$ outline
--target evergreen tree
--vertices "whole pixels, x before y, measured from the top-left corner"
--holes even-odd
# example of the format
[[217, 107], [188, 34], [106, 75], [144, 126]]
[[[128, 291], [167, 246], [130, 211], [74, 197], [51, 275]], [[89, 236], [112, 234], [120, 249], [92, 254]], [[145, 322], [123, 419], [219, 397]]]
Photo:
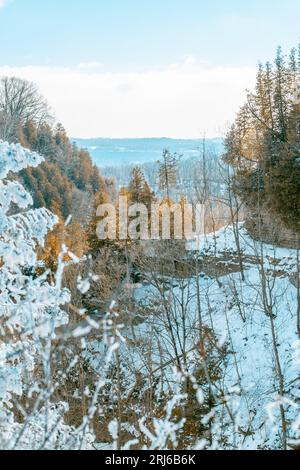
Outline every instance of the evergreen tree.
[[181, 157], [177, 153], [173, 154], [165, 148], [162, 155], [162, 159], [158, 162], [159, 166], [159, 189], [164, 192], [168, 199], [170, 196], [170, 190], [176, 186], [177, 182], [177, 176], [178, 164]]
[[129, 195], [130, 193], [130, 198], [132, 202], [137, 203], [141, 202], [142, 193], [144, 186], [145, 182], [145, 178], [143, 173], [140, 167], [136, 167], [132, 170], [131, 179], [128, 187]]
[[258, 205], [281, 219], [287, 227], [299, 231], [300, 227], [299, 219], [300, 209], [300, 183], [298, 172], [300, 153], [300, 104], [295, 98], [295, 90], [300, 71], [295, 50], [292, 50], [288, 62], [279, 47], [275, 60], [274, 67], [269, 63], [259, 67], [255, 92], [249, 94], [247, 102], [241, 109], [234, 124], [226, 137], [224, 160], [235, 168], [233, 186], [244, 202], [249, 206], [254, 208]]
[[150, 211], [151, 205], [154, 200], [154, 194], [145, 178], [145, 177], [140, 167], [135, 167], [132, 172], [130, 182], [128, 186], [128, 195], [131, 203], [139, 203], [143, 204], [147, 206]]

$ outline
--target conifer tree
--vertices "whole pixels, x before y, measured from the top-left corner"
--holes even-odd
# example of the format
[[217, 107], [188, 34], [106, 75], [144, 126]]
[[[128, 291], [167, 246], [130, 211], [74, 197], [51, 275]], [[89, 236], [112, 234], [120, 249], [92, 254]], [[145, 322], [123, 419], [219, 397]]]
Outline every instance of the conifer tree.
[[177, 181], [177, 176], [178, 164], [181, 157], [177, 154], [172, 154], [169, 150], [165, 149], [163, 152], [161, 160], [158, 162], [159, 166], [159, 189], [164, 192], [168, 199], [170, 198], [170, 190], [176, 187]]
[[300, 71], [294, 48], [287, 60], [279, 47], [273, 67], [268, 61], [265, 66], [260, 65], [258, 70], [256, 88], [253, 93], [249, 93], [247, 102], [240, 110], [236, 120], [226, 138], [224, 160], [235, 168], [233, 187], [245, 204], [251, 208], [259, 207], [275, 215], [289, 228], [300, 230], [299, 216], [300, 212], [300, 185], [299, 181], [300, 135], [299, 131], [300, 115], [300, 108], [299, 103], [295, 97], [295, 93]]

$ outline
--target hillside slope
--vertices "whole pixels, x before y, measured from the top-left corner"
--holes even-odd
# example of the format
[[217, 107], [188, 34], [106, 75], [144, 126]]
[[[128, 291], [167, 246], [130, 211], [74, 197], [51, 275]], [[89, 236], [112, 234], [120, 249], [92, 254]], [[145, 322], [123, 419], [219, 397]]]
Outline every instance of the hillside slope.
[[[201, 309], [202, 330], [209, 332], [216, 360], [210, 366], [211, 385], [215, 403], [214, 407], [207, 415], [201, 408], [201, 400], [194, 414], [199, 423], [212, 421], [212, 438], [202, 440], [200, 447], [224, 449], [282, 449], [281, 405], [285, 414], [288, 442], [291, 446], [300, 439], [299, 418], [299, 383], [300, 343], [297, 333], [297, 290], [295, 284], [295, 274], [297, 270], [297, 251], [259, 243], [253, 240], [241, 224], [239, 228], [244, 271], [244, 281], [238, 268], [236, 247], [232, 227], [229, 226], [202, 240], [200, 248], [193, 247], [202, 259], [210, 260], [212, 264], [223, 264], [223, 274], [213, 277], [204, 272], [185, 279], [161, 279], [160, 283], [154, 282], [151, 272], [144, 274], [144, 283], [134, 290], [135, 305], [128, 314], [122, 334], [127, 340], [121, 347], [121, 364], [127, 391], [132, 389], [140, 396], [146, 393], [149, 385], [149, 366], [151, 362], [151, 380], [157, 382], [156, 391], [158, 403], [160, 397], [174, 386], [174, 367], [176, 363], [176, 352], [186, 359], [186, 367], [191, 376], [197, 376], [205, 361], [199, 350], [199, 310]], [[98, 355], [102, 353], [102, 345], [93, 340], [88, 346], [85, 356], [94, 368], [98, 370]], [[170, 303], [171, 331], [163, 306], [164, 302]], [[197, 394], [201, 396], [207, 393], [207, 383], [201, 381]], [[139, 434], [138, 429], [133, 426], [133, 434]], [[199, 285], [199, 298], [196, 292]], [[224, 355], [219, 354], [222, 349]]]

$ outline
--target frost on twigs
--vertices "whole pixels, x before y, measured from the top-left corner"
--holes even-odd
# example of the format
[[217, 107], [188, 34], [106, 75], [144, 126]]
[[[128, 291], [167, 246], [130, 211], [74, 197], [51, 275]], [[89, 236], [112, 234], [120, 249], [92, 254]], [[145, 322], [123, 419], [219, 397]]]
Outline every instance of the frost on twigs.
[[[58, 258], [56, 274], [41, 270], [36, 253], [37, 246], [43, 246], [45, 237], [58, 221], [56, 216], [44, 208], [31, 209], [32, 197], [19, 182], [6, 179], [11, 172], [15, 173], [29, 166], [36, 166], [43, 161], [42, 157], [17, 145], [12, 145], [0, 141], [0, 449], [94, 449], [94, 435], [89, 426], [97, 411], [99, 394], [105, 385], [110, 364], [122, 338], [113, 321], [109, 319], [109, 315], [99, 324], [88, 316], [85, 320], [85, 326], [79, 325], [72, 331], [67, 313], [61, 308], [70, 302], [70, 292], [63, 287], [63, 275], [66, 264], [66, 254], [76, 265], [80, 260], [71, 254], [64, 243]], [[77, 427], [66, 424], [65, 417], [70, 410], [69, 404], [57, 400], [57, 391], [77, 372], [80, 353], [75, 355], [66, 348], [65, 338], [80, 338], [84, 349], [84, 337], [92, 330], [100, 330], [104, 347], [102, 362], [98, 372], [98, 380], [85, 395], [88, 404], [81, 422]], [[90, 282], [97, 280], [93, 274], [89, 274], [88, 280], [78, 279], [78, 289], [82, 292], [87, 292]], [[66, 364], [53, 364], [55, 348], [65, 353]]]
[[[10, 144], [0, 141], [0, 410], [0, 449], [19, 448], [46, 448], [63, 447], [66, 440], [75, 443], [76, 439], [73, 429], [63, 424], [62, 417], [65, 409], [63, 403], [54, 405], [47, 401], [47, 409], [38, 405], [29, 417], [24, 411], [24, 423], [15, 422], [13, 410], [16, 398], [24, 394], [25, 381], [34, 385], [36, 364], [47, 356], [43, 348], [52, 337], [56, 328], [68, 322], [68, 317], [60, 307], [70, 300], [68, 292], [48, 283], [47, 274], [38, 275], [36, 250], [37, 244], [43, 245], [45, 236], [57, 222], [57, 218], [46, 209], [26, 210], [32, 204], [32, 199], [20, 183], [5, 179], [10, 172], [16, 173], [28, 166], [36, 166], [43, 161], [42, 157], [18, 145]], [[46, 402], [40, 384], [36, 383], [35, 388], [40, 394], [40, 403]], [[19, 213], [10, 216], [11, 203], [20, 209]], [[47, 413], [47, 426], [43, 425]]]
[[38, 166], [43, 161], [43, 157], [36, 153], [24, 148], [19, 144], [11, 144], [4, 142], [0, 140], [0, 179], [7, 177], [8, 173], [11, 172], [16, 173], [29, 166], [34, 167]]

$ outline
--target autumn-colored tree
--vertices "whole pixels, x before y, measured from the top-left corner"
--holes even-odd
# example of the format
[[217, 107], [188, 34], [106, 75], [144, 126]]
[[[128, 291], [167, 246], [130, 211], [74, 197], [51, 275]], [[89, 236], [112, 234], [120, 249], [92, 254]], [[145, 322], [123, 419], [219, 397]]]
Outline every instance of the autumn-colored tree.
[[131, 203], [138, 203], [145, 204], [149, 210], [152, 203], [155, 199], [154, 194], [145, 178], [145, 177], [140, 167], [136, 167], [132, 170], [131, 179], [128, 186], [128, 196]]
[[105, 189], [100, 189], [95, 195], [94, 199], [93, 210], [92, 216], [87, 228], [86, 233], [90, 253], [95, 253], [99, 252], [99, 249], [104, 245], [103, 241], [98, 239], [97, 232], [97, 224], [99, 220], [97, 216], [97, 210], [99, 205], [109, 203], [110, 201], [108, 193]]
[[[46, 240], [44, 249], [40, 249], [39, 258], [43, 261], [46, 268], [50, 269], [52, 273], [56, 273], [57, 267], [58, 259], [62, 249], [62, 245], [65, 244], [68, 248], [69, 252], [80, 258], [87, 252], [88, 245], [85, 234], [80, 225], [76, 221], [72, 221], [67, 227], [61, 218], [59, 222], [56, 226], [53, 231], [48, 234]], [[70, 261], [71, 259], [69, 255], [64, 256], [64, 261]]]
[[289, 228], [299, 231], [300, 195], [299, 163], [300, 155], [300, 98], [295, 94], [300, 78], [300, 66], [294, 49], [287, 59], [279, 48], [273, 66], [269, 62], [264, 66], [260, 65], [258, 70], [256, 88], [254, 92], [248, 94], [247, 102], [241, 109], [234, 124], [226, 137], [224, 160], [234, 168], [234, 175], [233, 188], [245, 204], [252, 208], [259, 207], [275, 215]]

